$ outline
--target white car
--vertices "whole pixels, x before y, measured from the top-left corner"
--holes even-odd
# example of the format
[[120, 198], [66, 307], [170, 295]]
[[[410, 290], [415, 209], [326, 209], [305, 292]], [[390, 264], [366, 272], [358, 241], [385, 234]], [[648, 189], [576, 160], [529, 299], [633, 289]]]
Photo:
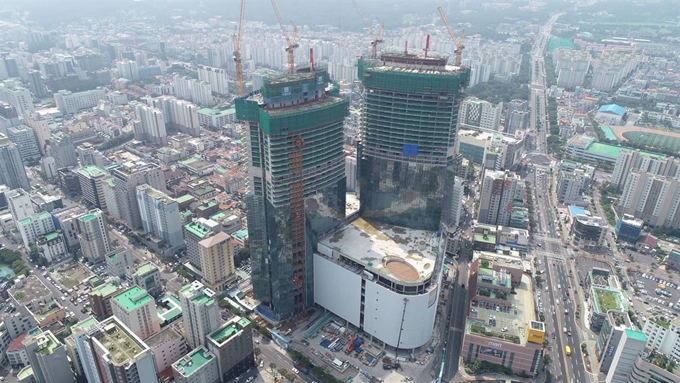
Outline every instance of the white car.
[[298, 374], [299, 372], [299, 370], [297, 368], [293, 367], [292, 370], [293, 373]]

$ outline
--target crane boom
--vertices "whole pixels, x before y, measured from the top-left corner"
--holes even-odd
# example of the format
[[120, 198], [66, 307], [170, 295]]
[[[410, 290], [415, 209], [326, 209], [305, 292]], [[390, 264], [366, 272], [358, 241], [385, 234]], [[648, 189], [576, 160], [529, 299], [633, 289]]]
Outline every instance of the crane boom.
[[438, 6], [437, 8], [445, 25], [450, 36], [456, 47], [455, 53], [455, 57], [454, 66], [460, 66], [462, 60], [461, 58], [464, 47], [465, 34], [465, 30], [461, 30], [461, 34], [459, 39], [457, 39], [451, 25], [450, 25], [442, 7]]
[[381, 25], [377, 33], [374, 34], [371, 28], [365, 19], [358, 6], [357, 0], [352, 0], [355, 8], [357, 11], [363, 23], [369, 34], [372, 38], [371, 45], [371, 58], [377, 58], [377, 44], [384, 42], [381, 38], [382, 33], [384, 29], [384, 25]]
[[286, 50], [288, 54], [287, 64], [288, 68], [289, 74], [294, 74], [295, 70], [294, 59], [294, 49], [300, 46], [296, 43], [297, 37], [297, 30], [298, 29], [294, 28], [292, 38], [289, 36], [284, 24], [277, 6], [275, 0], [271, 0], [272, 5], [273, 7], [279, 23], [283, 34], [287, 44]]
[[238, 28], [237, 33], [233, 36], [234, 50], [234, 57], [236, 72], [236, 79], [238, 92], [238, 96], [242, 97], [244, 94], [243, 63], [241, 57], [241, 48], [242, 28], [244, 20], [245, 0], [241, 0], [240, 11], [240, 15]]

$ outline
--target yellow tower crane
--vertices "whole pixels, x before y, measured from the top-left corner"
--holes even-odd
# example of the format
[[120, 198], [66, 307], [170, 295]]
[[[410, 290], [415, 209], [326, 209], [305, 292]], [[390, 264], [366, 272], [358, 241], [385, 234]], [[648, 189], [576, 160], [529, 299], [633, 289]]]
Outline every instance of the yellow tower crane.
[[448, 21], [444, 11], [440, 5], [437, 8], [441, 16], [450, 36], [456, 47], [455, 53], [455, 57], [454, 66], [461, 66], [461, 58], [462, 52], [464, 48], [465, 34], [465, 30], [461, 30], [460, 38], [457, 39], [451, 26]]
[[271, 2], [275, 12], [283, 34], [286, 40], [287, 44], [286, 50], [288, 54], [287, 64], [288, 68], [289, 74], [295, 74], [294, 51], [299, 45], [296, 40], [297, 40], [297, 30], [294, 26], [292, 36], [289, 36], [280, 14], [277, 6], [275, 0], [271, 0]]
[[241, 0], [240, 9], [240, 14], [238, 28], [237, 32], [233, 36], [233, 41], [234, 47], [233, 58], [235, 63], [236, 73], [236, 79], [238, 92], [238, 96], [242, 97], [244, 94], [243, 63], [241, 57], [241, 48], [242, 28], [244, 20], [245, 0]]
[[377, 48], [378, 44], [385, 42], [381, 38], [384, 29], [384, 25], [381, 25], [377, 33], [373, 34], [373, 32], [363, 16], [359, 8], [357, 1], [353, 0], [353, 4], [359, 15], [365, 27], [372, 38], [371, 45], [371, 58], [377, 58]]

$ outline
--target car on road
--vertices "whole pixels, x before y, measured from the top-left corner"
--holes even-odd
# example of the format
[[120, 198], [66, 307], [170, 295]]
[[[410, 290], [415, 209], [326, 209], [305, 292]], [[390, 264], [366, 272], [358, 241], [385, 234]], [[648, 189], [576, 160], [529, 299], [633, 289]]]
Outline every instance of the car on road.
[[299, 372], [299, 370], [297, 368], [293, 367], [292, 370], [293, 373], [298, 374]]

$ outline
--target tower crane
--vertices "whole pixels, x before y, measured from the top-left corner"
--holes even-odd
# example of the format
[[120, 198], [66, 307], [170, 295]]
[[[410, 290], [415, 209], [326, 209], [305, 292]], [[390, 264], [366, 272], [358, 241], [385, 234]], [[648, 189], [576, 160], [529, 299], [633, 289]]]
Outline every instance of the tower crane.
[[271, 0], [271, 2], [275, 12], [283, 34], [286, 40], [287, 44], [286, 50], [288, 54], [287, 64], [288, 68], [289, 74], [295, 74], [294, 55], [294, 50], [299, 47], [299, 45], [296, 40], [297, 40], [297, 30], [294, 26], [292, 37], [288, 35], [286, 28], [283, 22], [277, 6], [275, 0]]
[[240, 15], [238, 28], [237, 32], [233, 36], [233, 41], [234, 47], [233, 58], [235, 63], [236, 73], [236, 79], [238, 92], [238, 96], [242, 97], [244, 94], [243, 63], [241, 57], [241, 48], [242, 28], [244, 20], [245, 0], [241, 0], [240, 9]]
[[381, 38], [384, 29], [384, 25], [380, 25], [380, 27], [375, 35], [374, 35], [372, 30], [366, 21], [358, 6], [357, 0], [353, 0], [353, 4], [359, 15], [365, 27], [368, 31], [372, 38], [371, 45], [371, 58], [377, 58], [377, 48], [378, 44], [385, 42]]
[[454, 66], [461, 66], [461, 55], [464, 48], [465, 34], [465, 30], [462, 30], [459, 38], [457, 39], [451, 26], [450, 25], [442, 7], [438, 6], [437, 8], [447, 29], [450, 36], [456, 47], [455, 53], [455, 57]]

